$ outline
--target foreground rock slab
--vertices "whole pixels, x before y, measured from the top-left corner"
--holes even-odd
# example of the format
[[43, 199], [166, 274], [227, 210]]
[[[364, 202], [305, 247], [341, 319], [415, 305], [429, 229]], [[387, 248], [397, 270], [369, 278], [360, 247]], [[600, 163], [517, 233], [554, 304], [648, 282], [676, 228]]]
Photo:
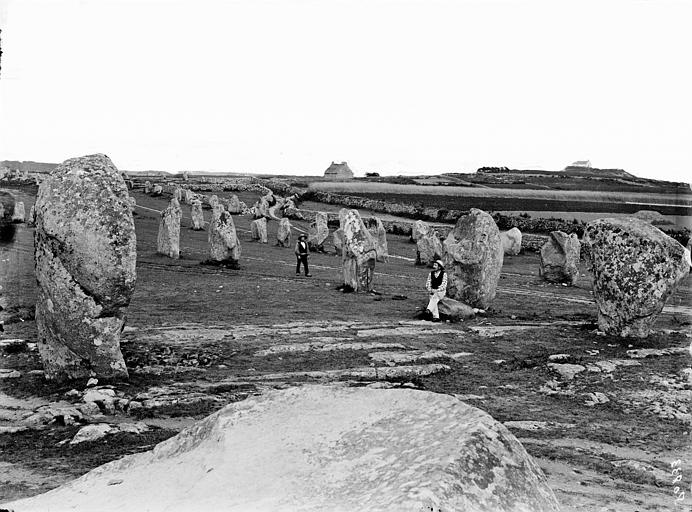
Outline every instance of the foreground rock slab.
[[232, 404], [149, 451], [123, 458], [100, 467], [82, 477], [51, 492], [5, 505], [17, 512], [71, 509], [109, 511], [123, 510], [176, 511], [258, 511], [411, 511], [434, 510], [478, 512], [536, 512], [560, 510], [543, 474], [514, 436], [502, 425], [487, 414], [450, 396], [415, 390], [306, 386], [283, 391], [272, 391], [263, 396]]
[[585, 228], [584, 243], [588, 246], [594, 278], [593, 290], [598, 308], [598, 328], [608, 334], [626, 337], [647, 337], [669, 297], [688, 274], [690, 266], [687, 260], [684, 247], [678, 242], [647, 222], [632, 218], [623, 219], [605, 218], [590, 222]]
[[40, 185], [36, 202], [35, 263], [38, 292], [36, 307], [36, 320], [39, 341], [38, 346], [47, 379], [80, 378], [94, 376], [108, 378], [124, 378], [128, 376], [120, 347], [120, 333], [124, 324], [124, 308], [129, 304], [136, 282], [136, 240], [134, 223], [129, 204], [127, 188], [120, 173], [106, 155], [91, 155], [65, 161]]

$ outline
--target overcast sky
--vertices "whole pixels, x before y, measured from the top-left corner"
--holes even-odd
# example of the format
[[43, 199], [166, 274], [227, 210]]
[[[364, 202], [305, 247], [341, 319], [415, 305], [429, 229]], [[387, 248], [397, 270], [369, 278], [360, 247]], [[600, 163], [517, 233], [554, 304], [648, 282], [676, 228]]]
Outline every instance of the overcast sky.
[[0, 81], [0, 158], [55, 162], [95, 152], [107, 153], [121, 170], [190, 170], [322, 174], [332, 160], [347, 161], [357, 176], [369, 171], [393, 174], [472, 172], [482, 165], [559, 170], [575, 160], [590, 160], [594, 166], [623, 168], [639, 176], [688, 182], [692, 160], [692, 1], [579, 1], [291, 0], [183, 1], [159, 0], [0, 0], [3, 54]]

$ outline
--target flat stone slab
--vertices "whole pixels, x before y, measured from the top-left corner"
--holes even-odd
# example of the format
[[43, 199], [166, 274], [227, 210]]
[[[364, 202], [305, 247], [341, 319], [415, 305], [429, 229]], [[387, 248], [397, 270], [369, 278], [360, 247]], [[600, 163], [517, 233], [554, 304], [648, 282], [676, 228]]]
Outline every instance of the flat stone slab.
[[627, 356], [634, 359], [641, 359], [649, 357], [657, 357], [671, 355], [681, 355], [685, 354], [690, 353], [690, 349], [686, 347], [671, 347], [673, 348], [657, 349], [635, 349], [627, 351]]
[[127, 510], [172, 511], [276, 511], [329, 512], [374, 511], [419, 512], [423, 510], [481, 512], [558, 512], [559, 506], [540, 469], [517, 440], [504, 426], [482, 411], [447, 395], [407, 389], [350, 388], [342, 386], [308, 386], [273, 392], [230, 405], [147, 452], [131, 455], [97, 468], [82, 477], [48, 493], [2, 506], [20, 512], [55, 510], [96, 510], [103, 512]]

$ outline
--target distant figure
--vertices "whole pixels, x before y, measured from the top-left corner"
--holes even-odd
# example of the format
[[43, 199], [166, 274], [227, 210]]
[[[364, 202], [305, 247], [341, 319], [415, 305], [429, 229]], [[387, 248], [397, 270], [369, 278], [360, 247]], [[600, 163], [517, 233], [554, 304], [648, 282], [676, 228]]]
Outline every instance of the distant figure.
[[308, 250], [307, 236], [305, 234], [301, 234], [297, 243], [295, 247], [295, 252], [297, 260], [296, 271], [296, 275], [300, 275], [300, 270], [301, 262], [304, 267], [305, 275], [307, 277], [311, 277], [308, 267], [308, 259], [309, 255]]
[[432, 322], [440, 322], [438, 306], [438, 302], [445, 297], [447, 285], [447, 276], [445, 271], [443, 262], [440, 260], [436, 260], [433, 264], [433, 270], [429, 273], [426, 284], [426, 288], [428, 291], [430, 296], [428, 305], [426, 310], [432, 314]]

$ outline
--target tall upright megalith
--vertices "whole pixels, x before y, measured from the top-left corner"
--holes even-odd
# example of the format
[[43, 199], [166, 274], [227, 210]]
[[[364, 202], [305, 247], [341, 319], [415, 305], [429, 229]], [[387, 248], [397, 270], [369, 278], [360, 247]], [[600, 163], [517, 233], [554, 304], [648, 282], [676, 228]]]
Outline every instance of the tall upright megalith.
[[208, 230], [209, 256], [210, 254], [209, 263], [225, 265], [238, 269], [241, 252], [241, 248], [232, 217], [230, 213], [225, 210], [223, 206], [217, 203], [212, 209], [212, 215]]
[[136, 282], [136, 243], [135, 228], [125, 183], [120, 173], [107, 156], [96, 154], [68, 160], [62, 163], [40, 185], [35, 206], [35, 265], [38, 288], [36, 311], [39, 353], [48, 379], [60, 380], [95, 376], [101, 378], [127, 378], [128, 374], [120, 348], [120, 334], [125, 322], [124, 310], [129, 304]]
[[587, 223], [583, 239], [593, 269], [593, 291], [598, 309], [598, 328], [608, 334], [626, 337], [646, 337], [650, 332], [667, 299], [689, 272], [690, 268], [684, 247], [678, 242], [647, 222], [636, 219], [603, 218]]
[[573, 286], [577, 283], [579, 276], [580, 249], [581, 245], [577, 235], [573, 233], [569, 235], [561, 231], [552, 231], [548, 240], [542, 247], [540, 253], [540, 260], [539, 273], [542, 278], [550, 282], [569, 284]]
[[447, 295], [470, 306], [483, 309], [487, 308], [495, 297], [503, 261], [504, 252], [498, 227], [492, 217], [482, 210], [472, 208], [469, 214], [460, 217], [455, 226], [444, 242], [445, 256], [445, 265], [448, 276]]
[[291, 232], [292, 226], [288, 218], [284, 217], [280, 220], [277, 232], [277, 245], [284, 247], [291, 247]]
[[192, 200], [190, 209], [191, 215], [191, 229], [196, 230], [204, 230], [204, 219], [201, 201], [197, 200]]
[[386, 254], [382, 253], [381, 243], [372, 235], [363, 222], [358, 211], [342, 209], [340, 213], [340, 228], [343, 232], [342, 251], [342, 265], [344, 285], [356, 292], [364, 291], [368, 292], [373, 290], [373, 280], [376, 261], [384, 261]]
[[315, 221], [311, 227], [308, 236], [308, 244], [311, 250], [321, 252], [324, 250], [323, 245], [329, 235], [328, 220], [328, 215], [324, 212], [317, 212], [316, 215]]
[[157, 252], [171, 258], [178, 259], [180, 250], [179, 246], [180, 232], [180, 226], [182, 214], [182, 210], [177, 199], [175, 197], [170, 200], [169, 206], [161, 212], [161, 216], [157, 240]]

